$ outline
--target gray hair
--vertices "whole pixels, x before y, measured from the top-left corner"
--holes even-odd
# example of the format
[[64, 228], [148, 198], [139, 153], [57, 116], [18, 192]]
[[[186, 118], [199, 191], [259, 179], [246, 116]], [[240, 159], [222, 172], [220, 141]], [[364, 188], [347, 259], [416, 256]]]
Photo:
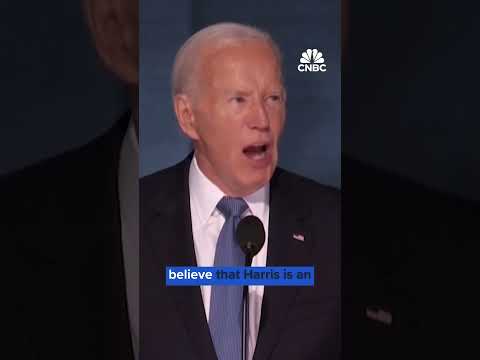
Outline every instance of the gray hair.
[[197, 56], [202, 48], [206, 46], [213, 49], [219, 49], [226, 46], [239, 44], [246, 41], [257, 40], [264, 41], [271, 47], [278, 62], [280, 70], [282, 69], [282, 57], [279, 48], [269, 34], [261, 30], [254, 27], [235, 23], [219, 23], [207, 27], [197, 32], [188, 39], [179, 50], [176, 55], [174, 62], [172, 74], [172, 97], [178, 94], [191, 92], [196, 79], [198, 68], [201, 62]]

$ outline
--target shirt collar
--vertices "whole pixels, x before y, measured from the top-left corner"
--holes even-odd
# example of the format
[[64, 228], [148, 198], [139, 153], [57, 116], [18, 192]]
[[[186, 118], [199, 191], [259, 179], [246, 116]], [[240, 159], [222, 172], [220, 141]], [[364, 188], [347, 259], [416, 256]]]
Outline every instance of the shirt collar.
[[[200, 169], [196, 160], [195, 154], [190, 165], [189, 180], [190, 195], [192, 199], [192, 206], [195, 206], [201, 226], [205, 224], [213, 213], [218, 203], [225, 195], [215, 184], [208, 179]], [[268, 183], [253, 193], [242, 198], [246, 201], [246, 202], [252, 214], [262, 219], [265, 212], [265, 208], [268, 203], [269, 193], [269, 185]]]
[[139, 153], [139, 146], [137, 133], [133, 117], [130, 117], [129, 125], [128, 127], [126, 136], [128, 136], [128, 141], [133, 145], [133, 149], [136, 155], [140, 154]]

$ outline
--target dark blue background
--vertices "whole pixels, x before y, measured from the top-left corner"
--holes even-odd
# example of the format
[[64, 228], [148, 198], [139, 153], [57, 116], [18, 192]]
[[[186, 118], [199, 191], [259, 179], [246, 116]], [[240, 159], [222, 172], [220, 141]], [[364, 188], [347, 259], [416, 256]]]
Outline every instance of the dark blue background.
[[48, 158], [70, 149], [83, 145], [110, 127], [121, 115], [127, 107], [127, 97], [119, 83], [108, 73], [104, 70], [95, 52], [82, 10], [81, 1], [65, 1], [61, 0], [21, 2], [10, 0], [0, 2], [0, 44], [2, 44], [0, 63], [1, 95], [0, 146], [0, 175], [27, 166], [40, 160]]
[[478, 139], [480, 132], [480, 113], [478, 104], [479, 72], [480, 55], [476, 44], [480, 33], [477, 11], [467, 2], [456, 5], [447, 0], [408, 1], [404, 0], [385, 1], [381, 0], [350, 1], [350, 32], [348, 42], [346, 60], [342, 70], [343, 83], [342, 96], [345, 105], [342, 110], [342, 149], [346, 154], [379, 168], [442, 192], [453, 193], [463, 198], [480, 200], [480, 148]]

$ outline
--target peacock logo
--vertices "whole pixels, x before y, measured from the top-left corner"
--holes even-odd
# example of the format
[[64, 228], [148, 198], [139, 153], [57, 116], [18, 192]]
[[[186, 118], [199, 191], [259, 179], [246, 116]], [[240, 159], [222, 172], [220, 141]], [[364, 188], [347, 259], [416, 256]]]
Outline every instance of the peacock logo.
[[299, 72], [319, 72], [317, 71], [325, 72], [327, 69], [325, 62], [325, 59], [322, 52], [318, 51], [318, 49], [306, 49], [302, 54], [300, 59], [300, 63], [297, 68]]

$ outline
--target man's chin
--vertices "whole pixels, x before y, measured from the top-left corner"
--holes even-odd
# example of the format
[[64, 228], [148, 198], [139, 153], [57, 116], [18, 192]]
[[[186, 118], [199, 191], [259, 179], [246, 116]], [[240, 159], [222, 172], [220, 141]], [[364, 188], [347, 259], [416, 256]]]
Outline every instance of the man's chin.
[[266, 185], [270, 181], [273, 171], [269, 171], [256, 178], [250, 178], [249, 181], [244, 181], [240, 187], [239, 185], [239, 195], [237, 196], [247, 196], [252, 194], [260, 189]]

